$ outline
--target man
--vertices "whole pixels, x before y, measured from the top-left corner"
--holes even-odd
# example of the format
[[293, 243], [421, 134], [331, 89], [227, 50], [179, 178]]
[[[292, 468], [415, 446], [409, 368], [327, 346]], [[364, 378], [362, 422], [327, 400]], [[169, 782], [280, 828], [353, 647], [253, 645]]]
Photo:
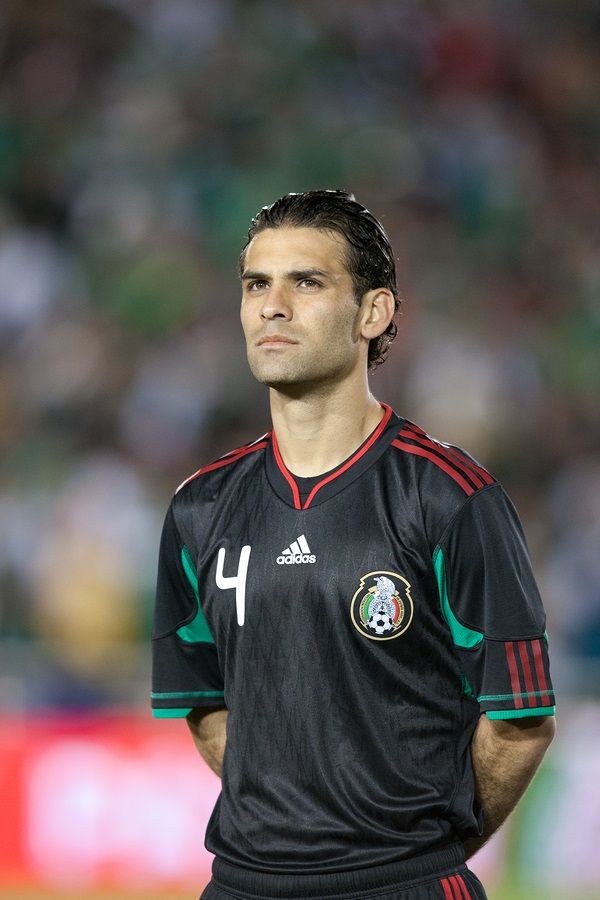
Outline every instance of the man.
[[154, 635], [154, 713], [186, 716], [199, 752], [222, 780], [222, 792], [208, 825], [206, 847], [217, 856], [204, 898], [336, 897], [417, 900], [483, 898], [483, 887], [463, 862], [504, 822], [534, 774], [553, 735], [553, 694], [549, 674], [543, 612], [517, 515], [496, 480], [465, 452], [437, 441], [375, 399], [368, 389], [367, 369], [382, 361], [395, 331], [393, 316], [399, 305], [393, 255], [383, 228], [351, 195], [340, 191], [316, 191], [285, 196], [254, 218], [240, 261], [242, 292], [241, 316], [251, 373], [269, 388], [273, 431], [202, 468], [179, 488], [168, 511], [162, 539]]

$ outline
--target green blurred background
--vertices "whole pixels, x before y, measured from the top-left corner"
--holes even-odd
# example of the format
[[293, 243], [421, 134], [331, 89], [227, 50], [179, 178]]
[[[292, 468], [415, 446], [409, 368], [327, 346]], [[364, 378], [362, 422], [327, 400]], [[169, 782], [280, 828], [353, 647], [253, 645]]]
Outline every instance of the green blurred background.
[[[0, 10], [0, 433], [3, 478], [0, 490], [0, 677], [2, 713], [22, 717], [147, 709], [149, 682], [148, 640], [159, 531], [174, 487], [199, 466], [268, 429], [266, 392], [248, 376], [238, 321], [236, 262], [252, 214], [288, 190], [347, 187], [383, 221], [397, 252], [403, 312], [389, 360], [371, 379], [375, 393], [438, 437], [466, 447], [502, 480], [522, 515], [546, 608], [559, 710], [568, 723], [547, 763], [549, 793], [529, 801], [534, 821], [512, 829], [492, 870], [492, 898], [600, 896], [600, 863], [581, 848], [600, 835], [600, 799], [596, 796], [600, 677], [600, 254], [599, 249], [600, 5], [590, 0], [464, 0], [339, 0], [278, 3], [271, 0], [5, 0]], [[573, 742], [587, 790], [569, 782]], [[566, 862], [549, 877], [548, 847], [563, 848]]]

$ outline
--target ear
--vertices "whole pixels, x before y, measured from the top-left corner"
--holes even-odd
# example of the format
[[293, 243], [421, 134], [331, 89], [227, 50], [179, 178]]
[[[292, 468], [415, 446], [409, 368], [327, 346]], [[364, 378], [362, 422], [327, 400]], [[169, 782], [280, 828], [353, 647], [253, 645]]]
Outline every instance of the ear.
[[394, 316], [395, 306], [393, 294], [387, 289], [381, 288], [366, 292], [361, 301], [359, 325], [359, 334], [369, 341], [380, 336], [386, 329]]

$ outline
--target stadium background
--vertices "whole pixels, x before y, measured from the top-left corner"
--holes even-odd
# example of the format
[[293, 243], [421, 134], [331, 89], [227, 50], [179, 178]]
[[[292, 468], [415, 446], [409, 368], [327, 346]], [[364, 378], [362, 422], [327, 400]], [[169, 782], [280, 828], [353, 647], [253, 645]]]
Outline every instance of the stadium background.
[[523, 517], [545, 602], [560, 712], [560, 733], [524, 805], [477, 864], [496, 898], [600, 898], [600, 703], [600, 351], [599, 156], [600, 6], [590, 0], [464, 0], [341, 0], [293, 2], [225, 0], [5, 0], [0, 11], [0, 434], [3, 478], [0, 493], [0, 894], [4, 897], [64, 897], [197, 896], [208, 869], [201, 836], [218, 785], [192, 749], [183, 722], [152, 721], [148, 708], [148, 642], [157, 543], [164, 511], [175, 485], [202, 464], [267, 429], [266, 394], [247, 374], [237, 315], [235, 264], [252, 213], [284, 192], [318, 187], [348, 187], [384, 222], [399, 256], [399, 283], [406, 300], [398, 340], [372, 384], [376, 393], [439, 437], [464, 445], [503, 481]]

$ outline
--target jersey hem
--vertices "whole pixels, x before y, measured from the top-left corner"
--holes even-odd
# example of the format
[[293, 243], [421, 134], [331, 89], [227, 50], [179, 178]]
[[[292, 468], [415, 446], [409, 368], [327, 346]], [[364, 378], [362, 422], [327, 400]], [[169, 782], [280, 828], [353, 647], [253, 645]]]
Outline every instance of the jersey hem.
[[[295, 897], [306, 891], [306, 896], [326, 896], [332, 899], [343, 895], [357, 898], [380, 896], [382, 889], [387, 894], [390, 890], [410, 888], [436, 877], [464, 863], [465, 856], [464, 845], [461, 841], [451, 843], [437, 849], [413, 854], [402, 859], [361, 865], [349, 863], [344, 867], [309, 869], [304, 866], [270, 866], [266, 869], [245, 860], [230, 861], [211, 845], [207, 849], [216, 856], [213, 862], [213, 877], [216, 883], [234, 896], [247, 898], [268, 896]], [[302, 888], [298, 888], [298, 878], [302, 880]]]
[[188, 708], [161, 708], [152, 710], [152, 716], [155, 718], [184, 718], [192, 711], [193, 707]]
[[545, 690], [543, 691], [536, 691], [522, 692], [514, 694], [481, 695], [476, 698], [479, 703], [492, 702], [509, 701], [517, 698], [546, 697], [554, 696], [554, 690]]
[[201, 691], [169, 692], [151, 692], [151, 700], [170, 700], [196, 698], [224, 698], [224, 691], [220, 690], [203, 690]]

